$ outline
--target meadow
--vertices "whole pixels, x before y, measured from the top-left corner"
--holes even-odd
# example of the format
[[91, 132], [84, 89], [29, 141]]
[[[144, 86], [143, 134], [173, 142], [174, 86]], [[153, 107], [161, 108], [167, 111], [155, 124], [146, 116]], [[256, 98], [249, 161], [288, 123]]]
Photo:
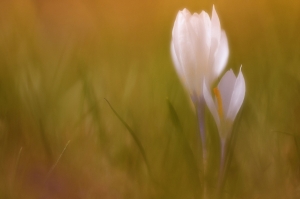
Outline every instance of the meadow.
[[[170, 54], [171, 31], [178, 11], [187, 8], [192, 12], [207, 11], [210, 15], [213, 3], [218, 13], [222, 27], [226, 31], [230, 51], [226, 71], [231, 68], [237, 74], [241, 65], [246, 83], [246, 97], [234, 124], [230, 154], [222, 198], [235, 199], [291, 199], [300, 198], [300, 1], [290, 0], [172, 0], [115, 0], [65, 0], [57, 1], [22, 0], [2, 1], [0, 3], [0, 198], [87, 199], [99, 198], [112, 199], [151, 199], [190, 199], [202, 198], [203, 177], [202, 172], [201, 143], [195, 110], [175, 71]], [[207, 108], [206, 115], [209, 156], [207, 181], [209, 193], [208, 198], [214, 198], [219, 164], [219, 141], [217, 128], [211, 115]]]

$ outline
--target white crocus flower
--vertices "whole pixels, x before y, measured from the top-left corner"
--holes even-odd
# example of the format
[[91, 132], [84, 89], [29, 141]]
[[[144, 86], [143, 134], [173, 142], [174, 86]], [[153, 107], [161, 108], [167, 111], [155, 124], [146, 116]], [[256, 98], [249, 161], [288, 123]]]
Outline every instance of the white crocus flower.
[[221, 28], [219, 18], [213, 5], [211, 19], [206, 12], [197, 13], [191, 14], [186, 8], [178, 12], [172, 31], [171, 52], [172, 57], [175, 67], [177, 73], [189, 94], [196, 108], [197, 112], [200, 133], [201, 137], [204, 169], [204, 174], [207, 166], [207, 154], [204, 111], [205, 103], [203, 96], [203, 92], [202, 90], [204, 77], [209, 87], [216, 79], [224, 69], [227, 62], [229, 53], [227, 37], [225, 33]]
[[207, 87], [206, 81], [204, 81], [203, 88], [203, 92], [204, 98], [209, 109], [213, 116], [219, 131], [220, 137], [222, 142], [225, 142], [230, 135], [232, 126], [234, 121], [237, 114], [240, 109], [244, 99], [245, 93], [245, 81], [241, 69], [237, 77], [236, 77], [231, 69], [227, 71], [220, 81], [217, 87], [213, 89], [215, 98], [213, 101], [209, 87]]
[[213, 6], [211, 19], [206, 12], [202, 11], [200, 14], [196, 13], [192, 15], [186, 8], [178, 12], [174, 25], [172, 33], [171, 51], [172, 57], [177, 73], [190, 95], [194, 103], [197, 104], [202, 97], [202, 91], [203, 85], [202, 85], [204, 77], [208, 86], [218, 77], [225, 67], [228, 58], [229, 52], [227, 38], [225, 33], [221, 28], [219, 18]]
[[214, 118], [219, 132], [221, 145], [221, 152], [220, 169], [218, 187], [219, 191], [220, 191], [224, 181], [224, 177], [226, 170], [226, 162], [228, 150], [228, 145], [233, 124], [237, 114], [240, 109], [245, 97], [245, 81], [241, 69], [237, 77], [234, 74], [232, 70], [227, 71], [220, 81], [217, 87], [213, 89], [214, 96], [215, 99], [211, 96], [210, 87], [208, 87], [204, 79], [203, 86], [203, 95], [207, 105]]

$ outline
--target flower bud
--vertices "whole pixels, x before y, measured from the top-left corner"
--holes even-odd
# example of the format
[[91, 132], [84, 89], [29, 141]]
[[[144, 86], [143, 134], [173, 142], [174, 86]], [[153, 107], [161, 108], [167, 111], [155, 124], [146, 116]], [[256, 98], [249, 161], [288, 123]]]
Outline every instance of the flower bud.
[[171, 51], [172, 57], [177, 73], [190, 95], [194, 102], [202, 97], [203, 79], [206, 78], [206, 83], [210, 86], [220, 74], [222, 72], [226, 65], [229, 53], [227, 38], [225, 33], [221, 28], [219, 18], [213, 6], [211, 19], [206, 12], [202, 11], [200, 14], [196, 13], [192, 14], [186, 9], [184, 9], [177, 14], [172, 33]]
[[205, 79], [203, 85], [203, 95], [207, 105], [214, 118], [218, 128], [221, 138], [226, 138], [231, 129], [233, 123], [237, 114], [240, 109], [244, 99], [245, 95], [245, 81], [241, 69], [237, 77], [234, 74], [232, 70], [227, 71], [224, 75], [220, 81], [218, 85], [214, 90], [215, 98], [214, 101], [208, 88]]

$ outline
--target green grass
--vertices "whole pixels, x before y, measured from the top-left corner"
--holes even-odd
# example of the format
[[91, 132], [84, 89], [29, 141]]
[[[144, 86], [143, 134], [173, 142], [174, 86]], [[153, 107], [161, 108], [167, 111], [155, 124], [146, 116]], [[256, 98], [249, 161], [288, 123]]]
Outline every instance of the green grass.
[[[195, 111], [174, 70], [169, 51], [172, 26], [178, 10], [186, 7], [194, 12], [204, 9], [210, 13], [212, 1], [158, 1], [142, 3], [133, 0], [120, 5], [103, 1], [73, 3], [66, 1], [61, 4], [50, 3], [45, 5], [28, 1], [21, 5], [16, 1], [0, 3], [1, 14], [0, 27], [0, 198], [152, 198], [171, 199], [201, 198], [203, 182], [201, 144]], [[235, 121], [230, 156], [224, 189], [223, 198], [300, 198], [300, 127], [299, 122], [300, 114], [300, 7], [297, 1], [243, 1], [231, 0], [215, 2], [216, 9], [229, 40], [230, 58], [226, 69], [233, 68], [236, 75], [241, 64], [246, 82], [246, 94], [244, 103]], [[219, 139], [213, 118], [207, 109], [206, 116], [209, 156], [208, 183], [212, 198], [216, 190], [217, 174], [219, 163]]]

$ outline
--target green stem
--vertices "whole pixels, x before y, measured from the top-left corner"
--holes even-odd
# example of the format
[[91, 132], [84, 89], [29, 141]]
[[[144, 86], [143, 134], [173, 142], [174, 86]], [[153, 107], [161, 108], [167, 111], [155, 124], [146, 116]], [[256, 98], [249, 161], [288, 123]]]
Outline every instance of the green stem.
[[201, 138], [202, 148], [203, 162], [206, 162], [207, 158], [207, 148], [206, 141], [205, 124], [205, 102], [203, 97], [202, 96], [196, 105], [197, 110], [197, 114], [199, 129]]
[[196, 104], [197, 114], [199, 128], [201, 139], [202, 149], [202, 153], [203, 171], [203, 197], [204, 199], [207, 198], [207, 175], [207, 145], [206, 141], [205, 122], [205, 101], [203, 97], [202, 97], [194, 104]]
[[229, 153], [232, 140], [231, 133], [232, 129], [230, 126], [228, 129], [228, 126], [224, 128], [224, 125], [222, 130], [227, 129], [227, 131], [225, 131], [225, 137], [220, 137], [221, 152], [220, 161], [220, 166], [218, 182], [218, 189], [217, 194], [218, 192], [218, 198], [221, 198], [223, 190], [225, 183], [226, 178], [226, 174], [228, 167], [229, 163], [230, 153]]

